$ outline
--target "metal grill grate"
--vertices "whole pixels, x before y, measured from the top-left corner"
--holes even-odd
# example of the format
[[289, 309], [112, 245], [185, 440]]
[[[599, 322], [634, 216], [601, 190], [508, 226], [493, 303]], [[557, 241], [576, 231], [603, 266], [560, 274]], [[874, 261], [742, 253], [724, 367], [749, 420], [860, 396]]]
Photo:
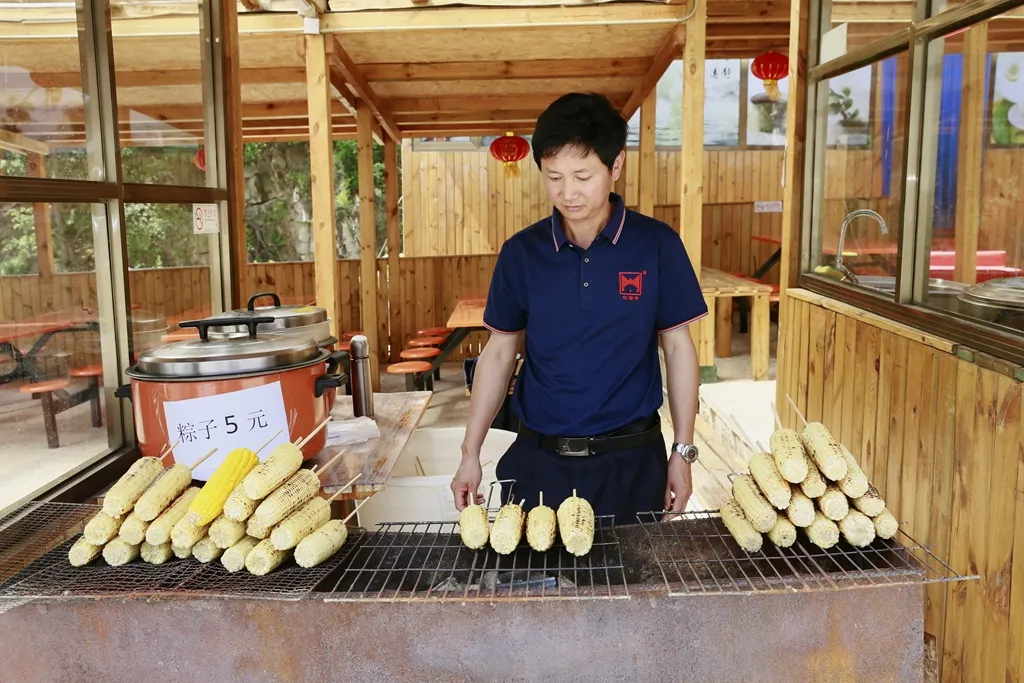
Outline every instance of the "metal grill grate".
[[961, 576], [929, 551], [901, 531], [897, 535], [909, 543], [904, 544], [894, 539], [877, 539], [865, 548], [856, 548], [842, 540], [830, 549], [822, 549], [810, 543], [801, 532], [793, 547], [783, 549], [772, 544], [766, 537], [761, 552], [749, 553], [740, 548], [715, 511], [685, 512], [672, 521], [658, 521], [664, 512], [639, 513], [638, 518], [647, 535], [670, 595], [733, 594], [818, 591], [950, 581], [979, 578], [975, 576]]
[[329, 602], [373, 599], [387, 601], [430, 600], [475, 600], [547, 598], [564, 599], [629, 598], [621, 552], [612, 523], [612, 515], [595, 519], [595, 538], [590, 554], [576, 558], [556, 539], [555, 545], [547, 552], [536, 552], [523, 540], [515, 552], [501, 556], [488, 547], [474, 552], [462, 544], [457, 522], [379, 523], [377, 530], [366, 532], [344, 568], [333, 590], [325, 599]]
[[42, 502], [30, 502], [0, 519], [0, 586], [4, 585], [13, 577], [21, 572], [36, 559], [80, 533], [89, 519], [100, 510], [100, 506], [64, 503]]

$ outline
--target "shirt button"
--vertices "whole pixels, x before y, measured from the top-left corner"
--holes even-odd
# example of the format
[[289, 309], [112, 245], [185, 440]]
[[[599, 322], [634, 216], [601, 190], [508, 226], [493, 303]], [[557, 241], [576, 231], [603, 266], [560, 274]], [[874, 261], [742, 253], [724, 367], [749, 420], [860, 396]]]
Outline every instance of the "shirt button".
[[589, 282], [585, 282], [584, 285], [584, 287], [589, 287]]
[[585, 263], [589, 263], [590, 261], [590, 259], [588, 258], [586, 258], [584, 259]]

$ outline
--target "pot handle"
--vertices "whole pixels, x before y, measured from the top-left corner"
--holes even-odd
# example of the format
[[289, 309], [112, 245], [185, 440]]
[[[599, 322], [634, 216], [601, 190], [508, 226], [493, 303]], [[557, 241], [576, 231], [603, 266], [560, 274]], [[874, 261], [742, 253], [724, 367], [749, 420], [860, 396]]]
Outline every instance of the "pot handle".
[[228, 322], [223, 318], [210, 318], [179, 322], [179, 328], [188, 328], [193, 327], [199, 329], [199, 336], [202, 341], [208, 341], [208, 328], [216, 326], [242, 324], [248, 328], [249, 336], [255, 338], [258, 325], [265, 323], [274, 324], [275, 318], [268, 316], [255, 316], [242, 318], [232, 319]]
[[126, 398], [131, 400], [132, 396], [130, 384], [125, 384], [117, 387], [114, 391], [114, 396], [117, 398], [122, 399]]
[[281, 307], [280, 297], [275, 292], [263, 292], [257, 293], [249, 297], [247, 305], [247, 311], [254, 312], [254, 302], [261, 297], [269, 296], [273, 299], [274, 307]]
[[327, 364], [327, 372], [316, 379], [314, 383], [314, 393], [317, 398], [321, 397], [324, 393], [330, 389], [336, 389], [349, 382], [348, 373], [350, 360], [348, 351], [339, 350], [333, 352], [329, 357]]

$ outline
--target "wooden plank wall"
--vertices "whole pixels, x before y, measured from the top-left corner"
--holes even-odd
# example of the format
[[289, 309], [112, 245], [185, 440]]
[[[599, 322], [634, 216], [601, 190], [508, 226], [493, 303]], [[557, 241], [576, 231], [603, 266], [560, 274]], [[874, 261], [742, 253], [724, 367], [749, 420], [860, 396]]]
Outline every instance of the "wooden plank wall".
[[1024, 679], [1024, 552], [1011, 552], [1024, 546], [1024, 439], [1020, 382], [954, 356], [950, 345], [799, 290], [787, 299], [789, 326], [781, 332], [777, 400], [785, 427], [798, 427], [798, 419], [784, 397], [789, 393], [809, 420], [821, 420], [853, 452], [907, 533], [963, 575], [980, 574], [980, 580], [928, 586], [924, 628], [935, 641], [942, 681], [1003, 681], [1019, 683]]

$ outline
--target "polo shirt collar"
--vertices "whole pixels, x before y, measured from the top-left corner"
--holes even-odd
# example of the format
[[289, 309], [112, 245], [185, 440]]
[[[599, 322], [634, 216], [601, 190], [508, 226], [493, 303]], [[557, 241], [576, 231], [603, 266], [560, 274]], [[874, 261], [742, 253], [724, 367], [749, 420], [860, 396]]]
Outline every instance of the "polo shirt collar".
[[[614, 245], [621, 235], [626, 215], [625, 205], [621, 196], [613, 192], [609, 196], [609, 200], [615, 207], [605, 227], [599, 232], [598, 236], [603, 236]], [[570, 242], [564, 231], [561, 216], [558, 210], [554, 208], [551, 219], [552, 237], [557, 252], [563, 245]]]

